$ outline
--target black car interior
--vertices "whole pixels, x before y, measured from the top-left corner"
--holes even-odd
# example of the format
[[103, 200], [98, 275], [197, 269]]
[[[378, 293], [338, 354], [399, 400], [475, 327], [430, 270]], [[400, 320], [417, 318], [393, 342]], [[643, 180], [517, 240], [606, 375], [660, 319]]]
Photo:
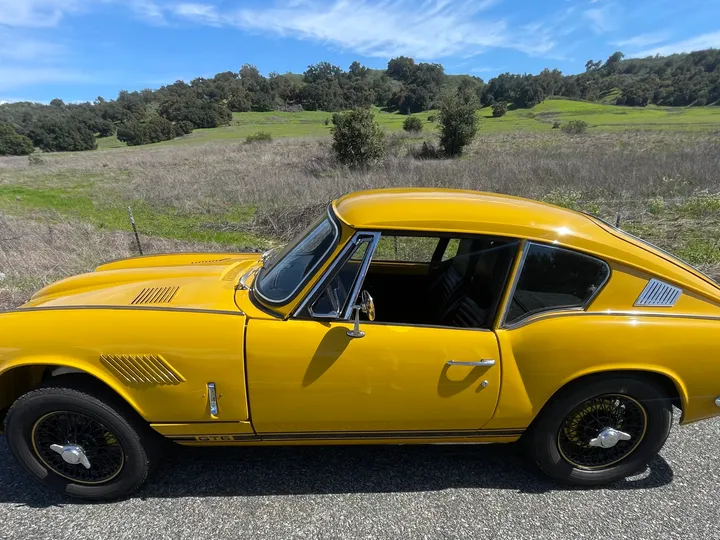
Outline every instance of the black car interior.
[[[518, 241], [485, 237], [456, 239], [457, 253], [451, 253], [450, 238], [439, 238], [432, 259], [427, 262], [372, 260], [362, 286], [372, 295], [376, 309], [376, 322], [471, 328], [487, 328], [491, 326], [518, 247]], [[353, 257], [341, 266], [312, 306], [309, 315], [341, 313], [349, 300], [349, 296], [360, 269], [361, 259]]]
[[460, 239], [456, 255], [444, 261], [434, 260], [429, 263], [399, 263], [371, 262], [363, 287], [373, 296], [376, 309], [376, 321], [411, 324], [475, 328], [486, 328], [492, 324], [492, 315], [496, 310], [518, 246], [517, 242], [492, 239]]

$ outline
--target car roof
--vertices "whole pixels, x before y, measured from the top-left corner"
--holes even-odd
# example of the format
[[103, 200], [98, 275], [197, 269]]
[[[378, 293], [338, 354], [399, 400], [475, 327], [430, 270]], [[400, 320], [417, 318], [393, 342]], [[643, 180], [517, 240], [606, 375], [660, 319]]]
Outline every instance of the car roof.
[[610, 227], [586, 214], [541, 202], [514, 196], [468, 190], [424, 188], [395, 188], [355, 192], [335, 200], [332, 206], [337, 217], [351, 228], [365, 230], [429, 231], [463, 234], [484, 234], [534, 240], [580, 250], [610, 260], [641, 269], [679, 283], [697, 291], [717, 297], [718, 284], [670, 255], [652, 248], [632, 237]]
[[382, 189], [352, 193], [335, 201], [334, 208], [338, 217], [351, 227], [359, 229], [431, 230], [475, 234], [496, 231], [511, 236], [555, 239], [559, 235], [583, 236], [602, 233], [602, 229], [587, 216], [583, 214], [540, 202], [513, 196], [467, 190], [410, 188], [406, 189]]

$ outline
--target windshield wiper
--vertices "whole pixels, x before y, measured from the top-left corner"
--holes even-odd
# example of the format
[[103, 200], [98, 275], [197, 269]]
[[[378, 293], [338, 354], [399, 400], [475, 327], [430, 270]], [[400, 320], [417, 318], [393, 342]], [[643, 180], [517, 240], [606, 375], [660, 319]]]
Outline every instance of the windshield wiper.
[[261, 259], [261, 267], [265, 268], [266, 263], [270, 261], [273, 256], [277, 252], [278, 248], [276, 247], [268, 250], [262, 254]]
[[248, 290], [249, 288], [246, 283], [248, 279], [252, 276], [252, 274], [258, 271], [260, 267], [253, 266], [242, 275], [237, 285], [236, 290]]

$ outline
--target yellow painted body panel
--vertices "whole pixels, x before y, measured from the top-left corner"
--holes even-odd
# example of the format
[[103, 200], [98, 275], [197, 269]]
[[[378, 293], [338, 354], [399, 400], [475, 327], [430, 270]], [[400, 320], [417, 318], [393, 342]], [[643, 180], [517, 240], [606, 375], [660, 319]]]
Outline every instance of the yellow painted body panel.
[[[171, 310], [127, 309], [101, 308], [97, 309], [42, 309], [25, 312], [19, 311], [0, 314], [0, 326], [3, 332], [3, 342], [0, 346], [0, 375], [16, 367], [34, 364], [71, 367], [90, 374], [103, 381], [135, 408], [142, 417], [151, 422], [174, 422], [248, 420], [248, 410], [244, 376], [243, 345], [245, 316]], [[129, 382], [101, 361], [101, 355], [160, 355], [186, 380], [177, 384], [138, 384]], [[216, 382], [219, 397], [219, 415], [215, 418], [210, 417], [206, 395], [208, 382]], [[148, 369], [139, 359], [136, 371], [147, 373]]]
[[254, 427], [258, 433], [315, 432], [349, 432], [463, 430], [480, 429], [493, 415], [500, 387], [499, 361], [492, 367], [447, 366], [447, 360], [474, 361], [482, 359], [499, 359], [495, 333], [483, 331], [371, 324], [364, 324], [365, 337], [357, 340], [346, 335], [352, 324], [293, 320], [287, 321], [251, 320], [248, 325], [247, 366]]
[[[18, 310], [0, 313], [0, 412], [24, 389], [28, 390], [46, 374], [45, 366], [61, 366], [85, 372], [106, 383], [159, 432], [184, 444], [345, 444], [453, 442], [508, 442], [516, 439], [558, 389], [582, 376], [606, 371], [639, 370], [669, 376], [682, 400], [684, 423], [720, 414], [713, 401], [720, 395], [720, 289], [717, 284], [680, 262], [588, 216], [543, 204], [507, 196], [448, 190], [383, 190], [351, 195], [334, 202], [332, 207], [342, 225], [337, 246], [295, 298], [284, 306], [262, 305], [251, 291], [237, 288], [241, 275], [260, 266], [259, 254], [184, 254], [141, 257], [108, 263], [89, 274], [72, 277], [44, 288]], [[351, 339], [345, 335], [352, 323], [297, 320], [291, 315], [356, 231], [382, 231], [387, 229], [497, 235], [556, 244], [595, 255], [607, 261], [612, 269], [609, 281], [585, 310], [544, 312], [504, 329], [498, 316], [492, 331], [361, 323], [365, 338]], [[634, 302], [650, 278], [659, 278], [684, 290], [673, 308], [636, 308]], [[126, 370], [147, 374], [147, 355], [183, 379], [173, 384], [137, 383], [128, 380]], [[445, 365], [448, 360], [496, 359], [490, 368]], [[207, 391], [209, 381], [217, 384], [219, 413], [210, 415]], [[511, 297], [506, 288], [500, 312]], [[102, 358], [119, 358], [115, 367]], [[516, 260], [510, 281], [519, 269]]]

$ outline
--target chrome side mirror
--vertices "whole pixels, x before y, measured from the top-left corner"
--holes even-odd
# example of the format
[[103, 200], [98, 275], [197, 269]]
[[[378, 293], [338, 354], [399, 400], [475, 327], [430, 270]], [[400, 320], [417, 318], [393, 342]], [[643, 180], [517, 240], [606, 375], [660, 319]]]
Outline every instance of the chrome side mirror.
[[365, 336], [364, 332], [360, 330], [360, 311], [366, 314], [369, 321], [374, 321], [376, 314], [374, 302], [372, 297], [365, 289], [361, 293], [360, 304], [352, 306], [352, 310], [354, 311], [354, 328], [348, 331], [347, 336], [355, 338], [360, 338]]

